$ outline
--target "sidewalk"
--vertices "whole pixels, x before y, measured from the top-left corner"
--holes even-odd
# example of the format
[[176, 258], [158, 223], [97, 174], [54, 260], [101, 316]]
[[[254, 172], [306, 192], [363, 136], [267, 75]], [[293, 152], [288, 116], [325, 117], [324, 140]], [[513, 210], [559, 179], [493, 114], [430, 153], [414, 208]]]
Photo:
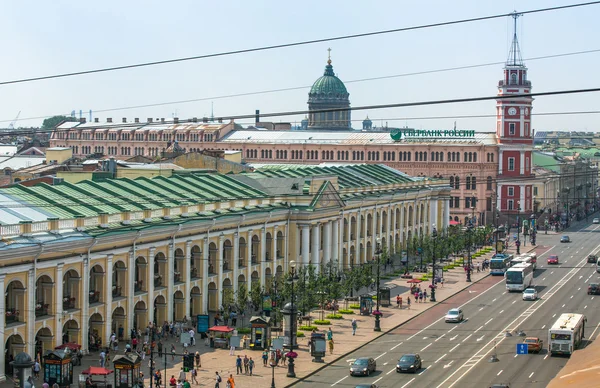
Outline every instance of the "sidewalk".
[[[373, 332], [374, 316], [360, 316], [357, 309], [354, 314], [345, 315], [343, 320], [331, 320], [331, 325], [321, 326], [319, 330], [326, 331], [329, 327], [333, 329], [335, 345], [333, 355], [327, 354], [325, 364], [313, 363], [312, 358], [308, 352], [308, 337], [310, 332], [306, 332], [307, 337], [298, 338], [298, 357], [295, 361], [296, 379], [286, 377], [287, 367], [282, 365], [274, 368], [275, 387], [291, 386], [296, 382], [346, 355], [362, 345], [373, 340], [468, 287], [473, 283], [467, 283], [465, 273], [461, 266], [446, 272], [444, 285], [436, 290], [437, 303], [428, 302], [418, 303], [413, 302], [410, 309], [405, 308], [409, 289], [406, 279], [397, 278], [382, 282], [382, 286], [393, 287], [392, 305], [387, 308], [380, 308], [383, 314], [381, 321], [381, 332]], [[215, 371], [219, 372], [223, 379], [221, 386], [225, 387], [228, 376], [233, 373], [237, 387], [267, 387], [271, 385], [272, 368], [263, 366], [260, 351], [236, 350], [234, 356], [230, 356], [228, 349], [214, 349], [207, 346], [197, 336], [197, 345], [187, 348], [190, 353], [200, 352], [202, 368], [198, 372], [199, 384], [192, 384], [192, 388], [196, 386], [214, 386]], [[163, 376], [163, 386], [172, 375], [178, 376], [182, 366], [181, 358], [177, 357], [172, 361], [170, 355], [165, 359], [164, 355], [160, 360], [155, 353], [155, 361]], [[255, 362], [254, 376], [236, 375], [235, 360], [238, 355], [252, 357]], [[83, 357], [82, 366], [74, 366], [73, 383], [76, 387], [80, 372], [91, 366], [99, 366], [99, 353], [95, 352]], [[177, 353], [183, 353], [183, 347], [174, 339], [170, 337], [163, 341], [163, 351], [170, 349], [171, 344], [175, 344]], [[149, 356], [142, 363], [145, 387], [149, 387]], [[474, 271], [471, 276], [474, 283], [490, 274], [486, 271], [478, 272]], [[395, 294], [401, 294], [403, 301], [403, 309], [396, 308]], [[356, 335], [352, 337], [351, 318], [357, 319], [358, 327]], [[475, 265], [487, 258], [491, 258], [493, 251], [472, 261]], [[6, 382], [0, 383], [0, 388], [13, 388], [12, 382], [9, 378]], [[311, 312], [313, 318], [319, 319], [321, 313], [320, 310]], [[118, 354], [122, 354], [125, 343], [121, 340]], [[108, 383], [114, 385], [114, 374], [109, 376]], [[527, 246], [522, 252], [526, 252], [536, 247]], [[187, 378], [191, 382], [191, 375], [187, 372]], [[116, 354], [111, 350], [110, 359]], [[340, 308], [345, 306], [341, 301]], [[425, 285], [422, 289], [429, 289]]]

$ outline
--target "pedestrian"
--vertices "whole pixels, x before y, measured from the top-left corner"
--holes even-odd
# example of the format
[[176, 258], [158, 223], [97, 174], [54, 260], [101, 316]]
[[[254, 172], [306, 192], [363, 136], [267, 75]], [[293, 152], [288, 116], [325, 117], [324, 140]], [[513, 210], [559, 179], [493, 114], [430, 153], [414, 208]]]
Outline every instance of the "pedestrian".
[[188, 380], [186, 379], [183, 383], [183, 388], [191, 388], [191, 386]]
[[155, 384], [157, 388], [160, 388], [162, 384], [162, 376], [160, 370], [161, 369], [157, 369], [154, 376]]
[[357, 322], [355, 318], [353, 318], [351, 323], [352, 327], [352, 335], [354, 336], [356, 332], [357, 326]]
[[34, 377], [35, 379], [39, 379], [39, 375], [41, 367], [39, 362], [36, 360], [34, 365], [33, 367]]
[[176, 387], [177, 388], [183, 388], [183, 382], [181, 380], [177, 380]]
[[411, 307], [411, 300], [409, 296], [407, 298], [407, 309], [410, 309]]
[[201, 357], [199, 352], [197, 351], [195, 354], [196, 368], [199, 369], [201, 368]]
[[247, 355], [245, 355], [244, 358], [243, 362], [244, 366], [244, 369], [246, 376], [249, 372], [249, 360]]
[[239, 375], [242, 371], [242, 360], [239, 354], [236, 360], [236, 374], [238, 374]]
[[133, 348], [133, 350], [137, 352], [137, 349], [138, 341], [137, 337], [134, 336], [132, 339], [131, 343]]
[[333, 354], [334, 344], [334, 343], [333, 339], [330, 339], [329, 342], [329, 346], [330, 354]]
[[195, 333], [193, 329], [190, 329], [188, 333], [189, 333], [190, 337], [190, 344], [191, 346], [195, 346], [196, 345], [195, 338]]
[[185, 371], [184, 372], [183, 367], [181, 367], [180, 370], [178, 378], [178, 380], [182, 382], [186, 380], [187, 377]]
[[172, 361], [174, 361], [175, 356], [176, 352], [176, 348], [174, 344], [171, 344], [171, 349]]
[[171, 387], [175, 387], [177, 383], [177, 380], [176, 380], [174, 375], [173, 374], [169, 381], [169, 386]]
[[162, 357], [163, 344], [162, 343], [160, 339], [157, 344], [158, 355], [160, 357], [158, 358]]
[[333, 334], [331, 326], [328, 330], [327, 335], [327, 340], [331, 340], [333, 338]]
[[263, 363], [263, 366], [267, 367], [268, 353], [265, 349], [262, 354]]
[[402, 309], [402, 303], [403, 301], [401, 296], [398, 296], [399, 299], [398, 300], [399, 309]]
[[232, 374], [230, 374], [230, 376], [227, 381], [227, 388], [235, 388], [235, 382]]
[[106, 353], [102, 350], [99, 356], [100, 367], [104, 368], [105, 366], [106, 357]]
[[199, 381], [197, 379], [197, 373], [198, 373], [196, 369], [192, 369], [191, 374], [192, 378], [192, 382], [197, 383], [195, 384], [199, 384]]
[[50, 388], [49, 384], [48, 383], [44, 381], [43, 385], [42, 383], [42, 388]]
[[235, 351], [236, 347], [232, 344], [231, 343], [229, 355], [232, 356], [236, 355], [235, 354]]
[[253, 373], [254, 364], [255, 365], [254, 361], [251, 356], [249, 360], [249, 361], [248, 365], [249, 363], [249, 371], [251, 377]]
[[424, 302], [427, 302], [427, 294], [426, 290], [424, 291], [423, 292], [423, 298]]
[[418, 296], [420, 304], [423, 300], [423, 292], [419, 292]]
[[400, 295], [397, 295], [396, 300], [397, 304], [397, 308], [400, 308]]

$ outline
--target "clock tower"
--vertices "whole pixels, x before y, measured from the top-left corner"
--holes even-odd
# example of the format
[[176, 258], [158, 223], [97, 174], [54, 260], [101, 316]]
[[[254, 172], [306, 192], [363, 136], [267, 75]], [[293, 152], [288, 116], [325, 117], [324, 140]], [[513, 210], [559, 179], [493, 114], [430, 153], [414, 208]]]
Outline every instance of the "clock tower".
[[520, 213], [527, 216], [532, 213], [534, 208], [532, 190], [533, 177], [532, 170], [533, 130], [531, 126], [531, 115], [533, 98], [525, 95], [531, 93], [531, 83], [527, 78], [527, 69], [523, 63], [517, 37], [517, 20], [520, 15], [515, 11], [512, 15], [514, 22], [514, 33], [510, 51], [504, 68], [503, 79], [498, 82], [498, 96], [496, 108], [497, 112], [496, 132], [498, 143], [499, 160], [497, 188], [497, 208], [503, 213]]

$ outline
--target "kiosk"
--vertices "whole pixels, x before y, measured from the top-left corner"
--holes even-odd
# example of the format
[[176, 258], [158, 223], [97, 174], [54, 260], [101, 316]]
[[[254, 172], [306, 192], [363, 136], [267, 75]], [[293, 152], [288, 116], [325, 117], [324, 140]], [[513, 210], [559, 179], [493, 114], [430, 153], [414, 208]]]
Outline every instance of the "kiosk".
[[209, 329], [210, 341], [210, 347], [217, 348], [228, 349], [229, 347], [228, 339], [230, 335], [229, 333], [233, 332], [235, 330], [227, 326], [214, 326]]
[[311, 346], [310, 350], [313, 357], [312, 362], [322, 363], [324, 362], [323, 358], [326, 354], [326, 341], [324, 333], [317, 333], [315, 332], [311, 334]]
[[254, 316], [250, 318], [251, 330], [251, 337], [250, 348], [255, 350], [259, 349], [262, 350], [267, 349], [269, 345], [268, 343], [271, 336], [270, 317]]
[[72, 353], [66, 349], [63, 349], [50, 351], [49, 349], [43, 357], [44, 369], [44, 381], [48, 383], [51, 387], [55, 382], [61, 387], [67, 387], [73, 383], [73, 374]]
[[391, 296], [391, 289], [388, 287], [380, 287], [378, 298], [379, 298], [380, 306], [383, 307], [389, 307], [391, 304], [390, 300]]
[[141, 363], [142, 359], [138, 354], [132, 353], [125, 353], [127, 354], [115, 356], [113, 359], [113, 365], [115, 370], [114, 379], [114, 388], [132, 388], [138, 385], [138, 382], [140, 374]]
[[362, 294], [364, 295], [360, 295], [360, 314], [365, 316], [369, 316], [372, 314], [373, 302], [373, 298], [372, 296], [367, 294]]

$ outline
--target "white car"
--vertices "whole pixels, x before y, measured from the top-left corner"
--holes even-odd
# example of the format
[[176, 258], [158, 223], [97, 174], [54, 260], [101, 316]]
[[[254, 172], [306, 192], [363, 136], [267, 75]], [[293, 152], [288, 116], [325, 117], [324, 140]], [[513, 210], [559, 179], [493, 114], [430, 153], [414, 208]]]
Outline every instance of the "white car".
[[534, 300], [534, 301], [538, 299], [538, 294], [535, 288], [528, 288], [523, 291], [523, 295], [522, 296], [523, 300]]
[[597, 217], [593, 219], [593, 224], [600, 224], [600, 218], [597, 218]]
[[445, 317], [445, 322], [459, 322], [463, 321], [464, 317], [464, 315], [462, 309], [456, 308], [452, 308], [454, 309], [449, 310]]

